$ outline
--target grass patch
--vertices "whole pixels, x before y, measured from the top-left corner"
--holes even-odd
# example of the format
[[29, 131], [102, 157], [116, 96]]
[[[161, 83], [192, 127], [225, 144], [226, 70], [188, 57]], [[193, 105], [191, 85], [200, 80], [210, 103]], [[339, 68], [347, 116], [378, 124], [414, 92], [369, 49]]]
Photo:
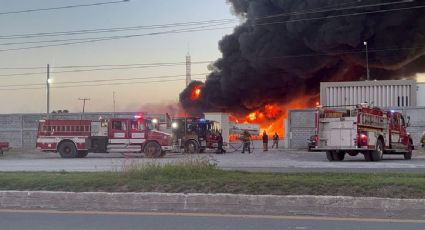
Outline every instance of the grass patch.
[[72, 172], [0, 172], [0, 190], [40, 190], [63, 191], [74, 191], [78, 192], [87, 191], [127, 192], [173, 192], [227, 193], [252, 194], [301, 195], [334, 195], [357, 196], [387, 197], [396, 198], [425, 198], [425, 174], [381, 173], [257, 173], [234, 171], [225, 171], [219, 169], [207, 159], [191, 159], [178, 164], [168, 164], [152, 163], [141, 165], [136, 164], [124, 166], [122, 171], [112, 172], [90, 172], [86, 173]]

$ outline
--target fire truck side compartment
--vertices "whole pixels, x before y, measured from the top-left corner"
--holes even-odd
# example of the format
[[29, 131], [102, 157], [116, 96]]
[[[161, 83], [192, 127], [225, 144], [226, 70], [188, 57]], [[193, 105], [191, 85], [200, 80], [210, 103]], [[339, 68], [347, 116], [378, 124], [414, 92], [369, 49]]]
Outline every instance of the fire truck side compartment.
[[85, 141], [86, 147], [87, 147], [89, 152], [98, 153], [106, 153], [107, 151], [108, 138], [105, 136], [93, 136], [86, 138], [86, 143]]

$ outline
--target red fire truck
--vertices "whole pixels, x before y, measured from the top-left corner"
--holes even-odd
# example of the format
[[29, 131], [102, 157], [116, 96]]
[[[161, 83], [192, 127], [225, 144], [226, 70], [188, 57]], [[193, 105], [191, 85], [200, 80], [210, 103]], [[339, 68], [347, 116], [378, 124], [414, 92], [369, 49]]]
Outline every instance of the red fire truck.
[[155, 158], [164, 156], [167, 151], [171, 151], [172, 147], [171, 135], [156, 130], [152, 121], [143, 117], [138, 115], [134, 119], [122, 118], [113, 118], [109, 120], [89, 121], [91, 120], [40, 120], [38, 127], [36, 147], [43, 151], [58, 152], [62, 158], [85, 158], [89, 152], [100, 153], [108, 153], [112, 152], [127, 153], [144, 153], [145, 156]]
[[185, 117], [181, 118], [177, 118], [173, 119], [171, 126], [172, 126], [172, 132], [173, 142], [174, 148], [179, 150], [183, 149], [187, 153], [203, 153], [207, 149], [216, 149], [218, 146], [218, 133], [220, 129], [220, 126], [218, 122], [207, 120], [201, 118], [189, 117]]
[[342, 161], [346, 155], [355, 156], [362, 152], [366, 161], [380, 161], [384, 154], [404, 154], [404, 159], [408, 160], [412, 158], [413, 143], [409, 134], [406, 130], [408, 123], [401, 113], [393, 111], [385, 111], [379, 108], [369, 106], [367, 103], [354, 106], [334, 107], [319, 107], [316, 114], [315, 137], [316, 146], [311, 151], [325, 151], [328, 161]]

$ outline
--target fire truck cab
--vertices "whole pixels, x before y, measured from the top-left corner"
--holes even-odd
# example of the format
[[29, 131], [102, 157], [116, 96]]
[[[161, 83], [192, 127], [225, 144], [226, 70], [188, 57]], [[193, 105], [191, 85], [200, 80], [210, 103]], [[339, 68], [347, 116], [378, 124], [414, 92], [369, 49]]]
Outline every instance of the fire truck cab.
[[155, 158], [164, 156], [166, 152], [171, 150], [171, 135], [155, 130], [154, 125], [151, 120], [145, 119], [141, 116], [135, 116], [135, 119], [123, 118], [114, 118], [107, 120], [92, 121], [88, 120], [41, 120], [38, 127], [36, 147], [44, 151], [58, 152], [64, 158], [81, 158], [86, 157], [89, 152], [98, 153], [109, 153], [113, 152], [126, 153], [144, 153], [145, 156]]
[[187, 153], [201, 153], [208, 149], [217, 148], [218, 144], [218, 133], [220, 129], [220, 126], [218, 122], [203, 119], [199, 118], [189, 117], [191, 118], [177, 118], [173, 119], [172, 124], [172, 136], [174, 148], [179, 150], [183, 149]]
[[408, 160], [412, 158], [413, 143], [409, 134], [406, 130], [408, 123], [400, 112], [392, 111], [385, 111], [379, 108], [370, 106], [366, 103], [354, 106], [334, 107], [319, 107], [315, 119], [315, 147], [310, 150], [315, 151], [325, 151], [328, 161], [342, 161], [346, 155], [355, 156], [361, 153], [367, 161], [378, 161], [382, 160], [384, 154], [404, 154], [404, 159]]

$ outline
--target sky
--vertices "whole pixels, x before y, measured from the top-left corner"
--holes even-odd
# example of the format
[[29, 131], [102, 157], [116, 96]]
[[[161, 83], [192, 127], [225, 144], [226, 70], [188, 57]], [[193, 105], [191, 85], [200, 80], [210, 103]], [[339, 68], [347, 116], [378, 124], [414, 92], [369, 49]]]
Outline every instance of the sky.
[[[179, 93], [185, 86], [185, 65], [132, 69], [121, 69], [102, 71], [61, 73], [63, 66], [110, 65], [125, 65], [139, 63], [170, 63], [183, 62], [189, 50], [193, 62], [204, 61], [214, 61], [221, 56], [218, 47], [218, 42], [225, 34], [229, 34], [239, 22], [238, 18], [232, 14], [230, 5], [224, 0], [132, 0], [128, 2], [97, 6], [25, 13], [2, 14], [6, 12], [113, 1], [114, 0], [0, 0], [0, 83], [0, 113], [39, 113], [46, 112], [46, 65], [50, 64], [52, 81], [50, 90], [51, 110], [67, 109], [71, 112], [81, 112], [83, 103], [77, 98], [90, 98], [86, 105], [85, 112], [113, 111], [113, 91], [116, 96], [116, 111], [139, 111], [143, 104], [177, 102]], [[185, 22], [196, 22], [222, 19], [235, 19], [231, 23], [219, 25], [220, 29], [206, 30], [198, 25], [183, 28], [195, 28], [203, 31], [184, 33], [178, 33], [143, 36], [90, 43], [22, 50], [6, 50], [16, 48], [39, 46], [46, 43], [9, 44], [49, 40], [67, 40], [59, 43], [68, 43], [69, 39], [142, 34], [180, 29], [180, 27], [126, 31], [68, 36], [5, 39], [4, 36], [52, 32], [170, 24]], [[148, 80], [132, 80], [71, 84], [78, 87], [66, 88], [55, 88], [65, 86], [60, 82], [106, 80], [122, 78], [148, 78], [155, 77]], [[192, 74], [202, 74], [192, 78], [204, 78], [208, 70], [208, 63], [192, 64]], [[157, 77], [180, 75], [180, 77], [166, 78], [174, 81], [163, 82], [137, 83], [143, 81], [159, 81]], [[41, 69], [7, 69], [7, 68], [39, 67]], [[82, 87], [88, 84], [97, 86]], [[27, 73], [40, 73], [31, 75]]]

